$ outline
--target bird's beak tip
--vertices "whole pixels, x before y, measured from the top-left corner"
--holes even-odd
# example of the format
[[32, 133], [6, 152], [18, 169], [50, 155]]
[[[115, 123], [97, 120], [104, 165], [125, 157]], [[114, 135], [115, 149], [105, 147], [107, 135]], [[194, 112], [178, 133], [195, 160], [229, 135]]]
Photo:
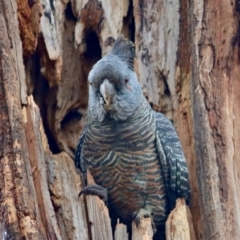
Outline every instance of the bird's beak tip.
[[108, 80], [104, 80], [102, 84], [100, 86], [100, 92], [104, 101], [106, 106], [109, 107], [112, 103], [112, 99], [115, 91], [114, 87]]

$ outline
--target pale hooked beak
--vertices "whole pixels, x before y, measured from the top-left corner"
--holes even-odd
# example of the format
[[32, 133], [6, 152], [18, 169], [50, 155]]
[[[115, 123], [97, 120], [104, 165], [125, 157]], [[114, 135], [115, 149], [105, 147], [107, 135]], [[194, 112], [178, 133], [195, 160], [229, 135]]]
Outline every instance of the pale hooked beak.
[[112, 83], [110, 83], [108, 79], [105, 79], [101, 85], [100, 86], [100, 92], [107, 107], [110, 107], [112, 103], [113, 98], [116, 92], [116, 91]]

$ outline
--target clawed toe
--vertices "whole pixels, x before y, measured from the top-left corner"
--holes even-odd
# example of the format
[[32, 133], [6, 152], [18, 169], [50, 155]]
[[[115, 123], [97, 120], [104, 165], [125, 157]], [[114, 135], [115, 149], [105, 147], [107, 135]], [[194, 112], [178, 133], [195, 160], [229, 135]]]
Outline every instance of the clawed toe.
[[153, 232], [155, 233], [157, 231], [152, 217], [152, 213], [151, 210], [142, 208], [141, 210], [140, 208], [140, 210], [133, 213], [133, 219], [135, 222], [137, 226], [138, 228], [138, 226], [141, 221], [141, 219], [150, 217], [151, 219]]
[[101, 185], [94, 184], [92, 185], [90, 185], [83, 188], [79, 194], [80, 197], [83, 194], [88, 194], [95, 195], [99, 196], [107, 205], [108, 199], [107, 189], [100, 186]]
[[140, 210], [133, 213], [133, 219], [136, 223], [137, 225], [137, 227], [140, 222], [142, 218], [152, 217], [151, 211], [146, 209], [140, 209]]

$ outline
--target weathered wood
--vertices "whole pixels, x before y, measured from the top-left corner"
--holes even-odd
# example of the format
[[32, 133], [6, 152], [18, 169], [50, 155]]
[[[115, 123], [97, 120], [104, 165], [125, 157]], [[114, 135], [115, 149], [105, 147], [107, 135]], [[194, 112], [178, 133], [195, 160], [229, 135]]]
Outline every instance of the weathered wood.
[[[89, 228], [91, 232], [91, 238], [94, 240], [105, 240], [107, 239], [112, 240], [113, 238], [112, 234], [111, 221], [110, 219], [108, 210], [104, 203], [98, 196], [92, 195], [87, 195], [86, 198], [87, 209], [88, 219]], [[87, 173], [87, 180], [88, 184], [93, 184], [95, 183], [92, 176], [88, 170]]]
[[[43, 16], [41, 20], [47, 23], [46, 30], [43, 30], [45, 37], [41, 39], [39, 45], [41, 64], [40, 82], [40, 86], [46, 79], [50, 88], [39, 93], [39, 98], [43, 113], [45, 122], [52, 138], [53, 144], [60, 150], [66, 151], [70, 156], [74, 157], [74, 150], [80, 134], [86, 121], [85, 118], [88, 98], [87, 74], [84, 66], [81, 60], [83, 58], [78, 48], [76, 49], [73, 36], [75, 31], [76, 19], [72, 11], [71, 4], [66, 5], [66, 3], [62, 1], [57, 1], [57, 8], [53, 9], [50, 2], [43, 8], [46, 15], [49, 11], [49, 17]], [[62, 48], [60, 52], [55, 51], [58, 47]], [[47, 97], [47, 106], [45, 103]]]
[[[81, 180], [72, 160], [65, 152], [57, 155], [52, 155], [49, 150], [47, 141], [42, 124], [39, 109], [30, 96], [28, 99], [28, 106], [23, 109], [26, 121], [25, 126], [31, 166], [33, 170], [33, 177], [39, 205], [41, 217], [45, 229], [47, 229], [48, 236], [52, 239], [77, 239], [81, 239], [85, 240], [89, 239], [88, 235], [85, 209], [83, 199], [78, 197], [78, 192], [81, 186]], [[52, 232], [56, 233], [57, 237], [49, 235]], [[49, 229], [49, 226], [53, 226], [53, 229]]]
[[127, 226], [121, 223], [119, 223], [119, 219], [118, 219], [114, 235], [114, 240], [128, 240]]
[[89, 240], [88, 228], [85, 205], [83, 198], [78, 196], [80, 190], [82, 186], [81, 179], [75, 167], [74, 163], [70, 157], [66, 153], [62, 152], [62, 153], [52, 156], [50, 155], [47, 162], [48, 168], [48, 177], [49, 189], [51, 194], [51, 198], [56, 214], [56, 216], [60, 230], [62, 239], [70, 240], [74, 239], [85, 240]]
[[0, 4], [1, 20], [1, 29], [3, 33], [1, 40], [3, 44], [2, 49], [5, 59], [10, 59], [13, 61], [12, 65], [15, 69], [16, 79], [19, 83], [19, 87], [18, 91], [20, 92], [21, 104], [27, 104], [27, 91], [25, 79], [25, 74], [23, 65], [22, 46], [19, 33], [19, 26], [16, 11], [17, 13], [17, 5], [15, 0], [5, 1], [6, 0], [1, 0]]
[[61, 239], [61, 235], [59, 233], [59, 229], [56, 218], [54, 209], [52, 204], [48, 187], [47, 170], [46, 162], [47, 160], [47, 156], [44, 147], [47, 143], [41, 121], [40, 113], [38, 108], [30, 96], [28, 99], [28, 105], [22, 109], [23, 116], [23, 120], [27, 143], [28, 148], [29, 160], [30, 165], [32, 170], [32, 175], [37, 199], [35, 203], [38, 205], [39, 211], [44, 229], [46, 232], [46, 237], [48, 236], [52, 239]]
[[[0, 216], [1, 228], [1, 235], [6, 239], [62, 239], [61, 233], [64, 229], [62, 225], [57, 221], [55, 213], [56, 209], [53, 208], [48, 187], [47, 168], [46, 163], [51, 156], [45, 136], [38, 107], [34, 103], [33, 99], [29, 98], [22, 102], [22, 98], [24, 91], [21, 80], [25, 83], [22, 56], [21, 42], [16, 42], [19, 38], [19, 34], [16, 17], [16, 3], [13, 1], [2, 1], [0, 5], [1, 17], [0, 25], [1, 33], [0, 39], [1, 47], [0, 56], [1, 62], [0, 69], [1, 73], [0, 80], [0, 89], [1, 119], [0, 117], [1, 154], [0, 169], [2, 178], [1, 185], [1, 212]], [[68, 206], [72, 207], [75, 214], [79, 214], [79, 223], [71, 224], [68, 231], [71, 232], [73, 227], [78, 227], [79, 233], [88, 232], [85, 225], [82, 230], [79, 227], [85, 218], [73, 207], [79, 206], [72, 201], [73, 204]], [[21, 103], [28, 104], [21, 109]], [[72, 169], [76, 171], [71, 159]], [[67, 239], [72, 239], [73, 233]], [[66, 170], [71, 171], [69, 165]], [[85, 239], [80, 236], [76, 239]], [[75, 199], [78, 200], [77, 193]]]
[[[61, 37], [61, 33], [59, 28], [60, 28], [62, 23], [61, 18], [63, 8], [63, 4], [59, 1], [54, 1], [54, 5], [50, 0], [46, 0], [45, 2], [44, 0], [44, 7], [43, 12], [44, 12], [41, 18], [41, 28], [43, 35], [46, 47], [48, 54], [50, 60], [56, 60], [60, 57], [61, 51], [61, 42], [62, 44]], [[56, 15], [58, 12], [58, 16]]]
[[40, 20], [42, 13], [42, 5], [40, 0], [31, 1], [23, 0], [17, 0], [17, 18], [18, 16], [20, 34], [22, 42], [23, 48], [23, 55], [24, 57], [28, 57], [32, 55], [36, 50], [38, 41], [38, 37], [41, 30], [40, 25]]
[[19, 239], [24, 237], [34, 239], [44, 239], [46, 235], [42, 225], [39, 210], [37, 206], [37, 199], [32, 176], [32, 170], [30, 166], [27, 144], [22, 121], [21, 103], [26, 103], [26, 94], [23, 87], [22, 82], [24, 82], [24, 68], [22, 58], [22, 51], [16, 15], [16, 1], [6, 1], [2, 0], [0, 3], [0, 47], [0, 101], [0, 163], [0, 172], [1, 177], [0, 184], [1, 193], [0, 198], [0, 222], [3, 224], [4, 232], [6, 239]]
[[[102, 55], [104, 55], [109, 51], [118, 35], [123, 30], [124, 26], [124, 19], [128, 13], [130, 1], [128, 0], [119, 1], [115, 0], [99, 1], [95, 0], [83, 1], [79, 1], [73, 0], [73, 11], [78, 20], [76, 24], [75, 33], [75, 41], [76, 45], [81, 47], [85, 52], [86, 50], [86, 39], [88, 31], [92, 31], [96, 32], [101, 44]], [[89, 14], [91, 16], [89, 19]]]
[[196, 239], [192, 224], [192, 221], [190, 212], [186, 204], [184, 199], [177, 199], [176, 204], [176, 206], [169, 215], [166, 224], [166, 240], [194, 240]]
[[192, 97], [195, 148], [196, 156], [198, 173], [197, 171], [199, 190], [201, 193], [200, 201], [201, 217], [203, 225], [202, 239], [239, 239], [240, 233], [240, 215], [239, 186], [240, 174], [239, 161], [240, 151], [238, 139], [239, 139], [240, 117], [239, 102], [240, 104], [239, 77], [240, 72], [239, 63], [239, 15], [237, 6], [237, 2], [232, 4], [231, 1], [221, 0], [217, 2], [207, 1], [195, 1], [190, 10], [192, 14], [191, 20], [192, 38], [192, 63], [191, 61], [192, 79], [191, 91]]
[[191, 47], [191, 34], [189, 30], [189, 26], [191, 25], [192, 21], [191, 16], [193, 15], [189, 11], [189, 0], [181, 0], [179, 12], [180, 12], [180, 27], [178, 47], [176, 75], [175, 76], [175, 83], [177, 102], [177, 107], [174, 112], [174, 117], [173, 121], [181, 142], [187, 162], [189, 170], [189, 177], [191, 189], [191, 193], [190, 208], [192, 214], [194, 225], [195, 232], [198, 239], [201, 239], [202, 224], [200, 216], [200, 211], [199, 202], [200, 194], [197, 179], [197, 162], [194, 149], [193, 130], [193, 123], [192, 110], [193, 106], [191, 92]]
[[[176, 65], [179, 35], [179, 1], [171, 2], [162, 0], [158, 1], [154, 0], [149, 2], [147, 1], [133, 0], [134, 7], [135, 29], [135, 41], [137, 58], [136, 61], [136, 69], [141, 86], [145, 95], [154, 108], [163, 112], [169, 117], [173, 119], [173, 109], [177, 107], [175, 84]], [[149, 22], [150, 18], [152, 22]]]

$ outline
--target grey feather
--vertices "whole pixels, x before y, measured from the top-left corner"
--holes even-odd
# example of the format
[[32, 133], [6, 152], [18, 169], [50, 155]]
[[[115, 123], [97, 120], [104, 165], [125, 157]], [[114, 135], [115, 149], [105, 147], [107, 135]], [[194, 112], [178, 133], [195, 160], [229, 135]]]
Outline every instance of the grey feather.
[[168, 192], [169, 204], [171, 209], [174, 208], [176, 199], [178, 197], [184, 197], [188, 200], [190, 192], [190, 188], [188, 178], [188, 170], [185, 159], [179, 139], [174, 128], [172, 124], [163, 114], [155, 112], [156, 120], [156, 133], [157, 149], [159, 154], [159, 158], [161, 163], [165, 177], [166, 184]]
[[112, 54], [118, 56], [121, 60], [125, 62], [132, 71], [133, 69], [135, 53], [134, 44], [126, 39], [125, 39], [122, 35], [118, 37], [113, 48], [111, 52]]
[[85, 178], [86, 172], [86, 164], [84, 160], [83, 162], [82, 149], [84, 143], [85, 137], [86, 130], [87, 131], [88, 126], [87, 124], [84, 128], [79, 140], [77, 144], [75, 152], [75, 156], [74, 161], [77, 168], [79, 168], [82, 173], [83, 173], [83, 174]]

